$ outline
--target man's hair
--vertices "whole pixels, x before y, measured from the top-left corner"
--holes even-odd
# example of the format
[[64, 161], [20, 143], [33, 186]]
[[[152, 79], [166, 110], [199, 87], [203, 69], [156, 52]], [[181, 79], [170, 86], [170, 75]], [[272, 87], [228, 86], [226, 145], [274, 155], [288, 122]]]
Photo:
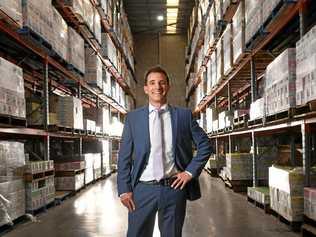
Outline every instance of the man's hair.
[[159, 73], [163, 74], [166, 78], [169, 85], [169, 77], [165, 69], [159, 65], [155, 65], [157, 66], [154, 66], [148, 69], [145, 74], [145, 78], [143, 79], [145, 79], [144, 84], [147, 85], [148, 79], [149, 74], [152, 73]]

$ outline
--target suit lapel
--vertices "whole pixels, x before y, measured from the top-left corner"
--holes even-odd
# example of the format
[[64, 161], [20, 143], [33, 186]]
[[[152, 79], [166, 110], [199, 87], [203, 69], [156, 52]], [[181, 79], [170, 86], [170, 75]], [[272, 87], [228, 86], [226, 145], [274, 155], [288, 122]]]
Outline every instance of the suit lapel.
[[175, 148], [177, 137], [177, 125], [178, 127], [177, 123], [178, 119], [177, 118], [178, 116], [176, 108], [173, 108], [175, 107], [169, 105], [170, 109], [171, 118], [172, 132], [172, 140], [173, 154], [175, 154]]
[[150, 143], [149, 126], [149, 110], [148, 106], [144, 106], [144, 108], [142, 110], [141, 116], [139, 121], [142, 121], [142, 123], [144, 127], [144, 135], [145, 147], [148, 152], [150, 151]]

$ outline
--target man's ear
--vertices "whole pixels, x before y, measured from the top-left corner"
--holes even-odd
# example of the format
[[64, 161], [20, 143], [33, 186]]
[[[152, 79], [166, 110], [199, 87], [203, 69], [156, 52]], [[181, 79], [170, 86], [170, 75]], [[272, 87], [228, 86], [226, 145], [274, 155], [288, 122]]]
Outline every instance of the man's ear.
[[145, 84], [144, 89], [145, 94], [148, 94], [148, 88]]

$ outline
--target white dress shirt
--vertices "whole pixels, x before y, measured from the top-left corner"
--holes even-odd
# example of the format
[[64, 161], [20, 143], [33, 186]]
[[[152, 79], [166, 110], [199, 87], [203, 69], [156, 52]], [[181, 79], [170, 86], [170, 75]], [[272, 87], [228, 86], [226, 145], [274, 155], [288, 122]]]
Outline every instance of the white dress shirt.
[[[173, 152], [172, 135], [172, 129], [171, 116], [167, 103], [159, 108], [165, 111], [161, 115], [162, 132], [163, 144], [163, 158], [164, 174], [164, 178], [170, 177], [178, 172], [178, 171], [175, 165]], [[153, 163], [153, 156], [150, 150], [150, 153], [147, 165], [144, 170], [140, 178], [140, 181], [150, 181], [154, 180], [154, 176], [153, 171], [154, 170]], [[149, 122], [150, 142], [152, 145], [153, 141], [151, 134], [153, 134], [153, 129], [158, 129], [153, 127], [153, 112], [156, 108], [149, 103]]]

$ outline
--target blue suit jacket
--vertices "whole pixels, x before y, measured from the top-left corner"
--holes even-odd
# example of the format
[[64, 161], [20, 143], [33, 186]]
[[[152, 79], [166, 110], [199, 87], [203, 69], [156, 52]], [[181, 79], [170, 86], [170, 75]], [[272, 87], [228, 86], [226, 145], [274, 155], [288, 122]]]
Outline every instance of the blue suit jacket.
[[[193, 175], [193, 179], [186, 185], [187, 195], [187, 199], [194, 200], [201, 197], [200, 188], [198, 178], [212, 150], [207, 136], [197, 123], [192, 116], [191, 110], [184, 108], [169, 106], [171, 115], [172, 129], [172, 136], [174, 160], [177, 168], [181, 171], [187, 170]], [[119, 196], [121, 193], [132, 192], [145, 168], [148, 161], [150, 150], [149, 123], [149, 107], [145, 106], [127, 114], [124, 126], [118, 158], [118, 173], [117, 177], [118, 191]], [[192, 149], [192, 140], [195, 144], [197, 149], [197, 154], [193, 158]]]

